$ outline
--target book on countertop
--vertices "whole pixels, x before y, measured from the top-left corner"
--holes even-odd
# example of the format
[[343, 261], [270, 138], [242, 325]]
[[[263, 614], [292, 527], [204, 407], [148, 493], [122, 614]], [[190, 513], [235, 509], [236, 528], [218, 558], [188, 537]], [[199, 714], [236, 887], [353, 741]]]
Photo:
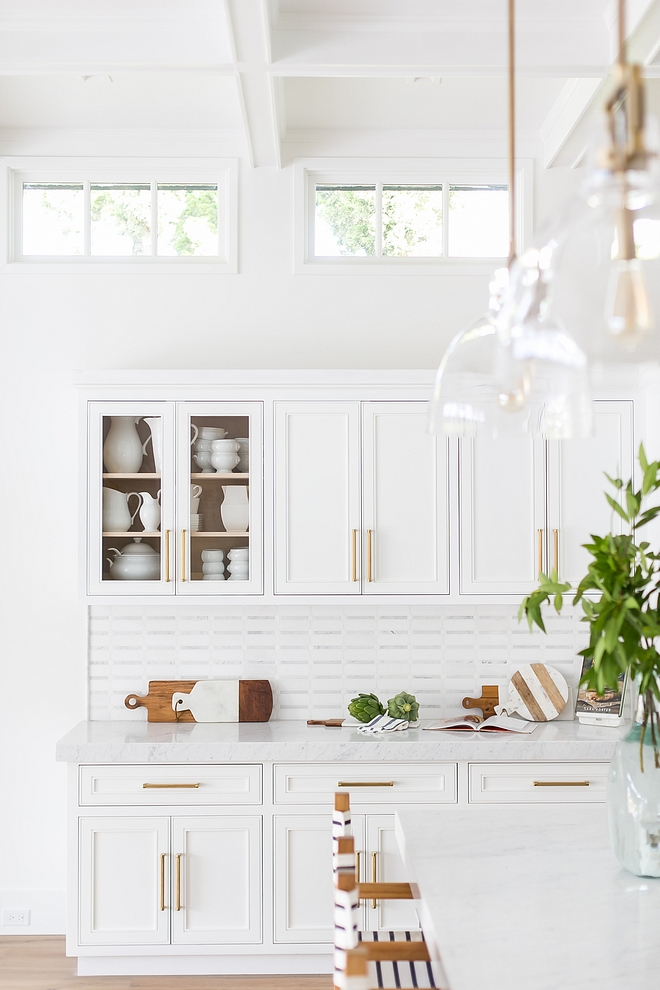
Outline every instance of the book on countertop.
[[523, 720], [505, 715], [495, 715], [485, 719], [475, 714], [471, 714], [453, 719], [445, 719], [423, 727], [427, 730], [442, 730], [507, 732], [522, 733], [531, 733], [536, 727], [538, 723]]

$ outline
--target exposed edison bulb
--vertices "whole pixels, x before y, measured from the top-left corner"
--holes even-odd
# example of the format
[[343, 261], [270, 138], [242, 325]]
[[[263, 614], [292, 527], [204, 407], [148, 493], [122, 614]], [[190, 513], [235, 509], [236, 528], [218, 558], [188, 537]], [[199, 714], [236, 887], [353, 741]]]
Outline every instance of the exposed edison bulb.
[[636, 247], [634, 235], [634, 212], [624, 206], [618, 212], [615, 238], [612, 250], [612, 265], [607, 288], [605, 307], [605, 321], [610, 333], [628, 349], [632, 350], [649, 335], [654, 325], [652, 309], [643, 268], [636, 256]]

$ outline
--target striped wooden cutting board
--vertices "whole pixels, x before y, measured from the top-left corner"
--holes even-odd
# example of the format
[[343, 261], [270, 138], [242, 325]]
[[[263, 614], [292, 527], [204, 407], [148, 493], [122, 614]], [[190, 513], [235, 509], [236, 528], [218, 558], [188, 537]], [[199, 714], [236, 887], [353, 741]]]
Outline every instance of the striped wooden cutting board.
[[554, 719], [565, 709], [569, 694], [567, 682], [559, 671], [542, 663], [524, 664], [514, 673], [509, 685], [509, 703], [506, 707], [509, 712], [515, 711], [527, 720], [540, 722]]

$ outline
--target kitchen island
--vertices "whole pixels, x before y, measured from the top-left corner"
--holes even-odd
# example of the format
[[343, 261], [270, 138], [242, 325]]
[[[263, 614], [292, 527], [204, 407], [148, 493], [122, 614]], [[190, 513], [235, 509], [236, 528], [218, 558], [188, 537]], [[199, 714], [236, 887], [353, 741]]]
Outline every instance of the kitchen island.
[[448, 990], [507, 990], [524, 986], [534, 990], [657, 990], [660, 970], [660, 879], [634, 877], [619, 866], [610, 847], [605, 805], [569, 807], [482, 808], [447, 816], [435, 811], [397, 812], [396, 835], [417, 900], [418, 911], [432, 957], [441, 961]]

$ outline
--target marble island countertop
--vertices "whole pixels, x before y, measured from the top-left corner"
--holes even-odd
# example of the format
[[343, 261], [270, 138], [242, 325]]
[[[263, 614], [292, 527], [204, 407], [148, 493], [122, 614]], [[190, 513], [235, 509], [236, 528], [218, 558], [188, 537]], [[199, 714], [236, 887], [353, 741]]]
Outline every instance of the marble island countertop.
[[423, 731], [424, 721], [417, 728], [384, 736], [367, 736], [352, 728], [332, 728], [308, 725], [302, 721], [273, 721], [266, 723], [151, 723], [140, 721], [90, 721], [80, 723], [57, 743], [56, 760], [71, 763], [182, 764], [289, 761], [302, 762], [405, 761], [565, 761], [609, 761], [613, 756], [615, 745], [625, 729], [582, 725], [576, 721], [559, 721], [541, 724], [530, 734]]

